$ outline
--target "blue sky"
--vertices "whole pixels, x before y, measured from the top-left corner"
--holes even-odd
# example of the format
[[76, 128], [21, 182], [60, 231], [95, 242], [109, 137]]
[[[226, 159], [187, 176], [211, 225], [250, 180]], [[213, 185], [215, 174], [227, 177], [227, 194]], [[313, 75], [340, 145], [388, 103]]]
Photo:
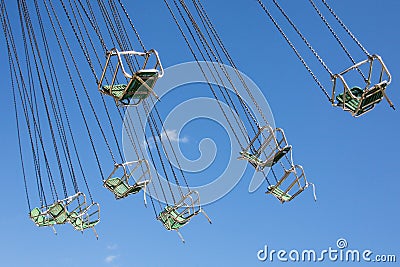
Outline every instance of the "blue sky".
[[[285, 129], [288, 140], [295, 150], [294, 159], [305, 167], [307, 177], [317, 185], [318, 202], [314, 203], [311, 190], [307, 190], [292, 202], [282, 205], [276, 199], [264, 194], [265, 186], [254, 193], [248, 193], [249, 177], [243, 177], [235, 189], [222, 199], [204, 208], [213, 221], [211, 226], [200, 215], [194, 219], [181, 231], [188, 243], [182, 244], [175, 233], [166, 231], [154, 217], [150, 207], [144, 208], [142, 197], [134, 196], [118, 202], [102, 188], [97, 172], [93, 171], [93, 189], [102, 207], [102, 221], [97, 228], [100, 238], [98, 242], [89, 231], [82, 235], [67, 227], [58, 227], [57, 237], [48, 229], [37, 229], [28, 218], [20, 167], [8, 66], [0, 64], [4, 86], [1, 122], [4, 127], [1, 140], [3, 151], [1, 158], [4, 185], [0, 188], [1, 206], [4, 214], [0, 217], [0, 254], [3, 266], [116, 266], [285, 266], [342, 266], [342, 263], [275, 263], [257, 261], [257, 252], [266, 245], [275, 250], [312, 249], [319, 251], [335, 246], [338, 238], [346, 238], [350, 249], [371, 250], [378, 254], [396, 254], [399, 250], [398, 208], [400, 197], [397, 191], [400, 185], [397, 169], [399, 147], [399, 112], [391, 110], [384, 101], [371, 112], [360, 118], [354, 119], [347, 113], [332, 107], [255, 1], [203, 1], [210, 16], [240, 70], [248, 75], [263, 91], [273, 112], [276, 125]], [[378, 1], [350, 0], [331, 3], [336, 11], [370, 52], [380, 54], [394, 77], [387, 92], [396, 105], [400, 106], [398, 86], [399, 38], [396, 33], [399, 20], [400, 3], [394, 0]], [[193, 60], [162, 1], [149, 0], [145, 2], [136, 0], [125, 3], [146, 45], [157, 49], [165, 67]], [[327, 32], [323, 24], [311, 16], [305, 0], [294, 4], [280, 1], [308, 36], [332, 69], [343, 68], [348, 60], [338, 52], [334, 42], [329, 42], [321, 32]], [[185, 128], [180, 138], [185, 138], [181, 148], [189, 158], [198, 156], [198, 142], [207, 136], [222, 146], [212, 169], [216, 176], [224, 163], [224, 135], [217, 125], [211, 125], [206, 129], [202, 123], [193, 123], [192, 128]], [[175, 101], [185, 100], [202, 94], [184, 92]], [[320, 79], [329, 82], [327, 74], [317, 69]], [[0, 43], [2, 51], [6, 51], [3, 37]], [[4, 52], [0, 56], [3, 63], [8, 60]], [[208, 179], [214, 175], [209, 169], [206, 174]], [[365, 263], [351, 263], [355, 266], [365, 266]], [[15, 4], [6, 0], [8, 7]], [[87, 149], [84, 143], [80, 149]], [[172, 108], [166, 103], [165, 109]]]

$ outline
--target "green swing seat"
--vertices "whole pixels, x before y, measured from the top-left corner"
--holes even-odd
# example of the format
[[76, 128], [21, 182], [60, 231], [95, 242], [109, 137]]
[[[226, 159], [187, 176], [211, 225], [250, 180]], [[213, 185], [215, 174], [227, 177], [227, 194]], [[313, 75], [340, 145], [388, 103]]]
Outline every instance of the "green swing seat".
[[49, 207], [48, 211], [51, 216], [52, 216], [56, 224], [65, 224], [68, 220], [69, 215], [67, 210], [65, 206], [61, 203], [60, 202], [56, 202]]
[[351, 111], [356, 112], [356, 116], [360, 115], [372, 109], [374, 105], [378, 103], [383, 99], [384, 95], [382, 88], [385, 84], [380, 86], [378, 85], [368, 91], [369, 92], [365, 92], [359, 87], [353, 87], [350, 89], [351, 93], [356, 97], [354, 99], [348, 92], [342, 93], [335, 98], [342, 107], [345, 102], [345, 107]]
[[288, 146], [283, 149], [278, 151], [274, 156], [275, 157], [270, 158], [264, 165], [268, 167], [272, 167], [273, 166], [291, 150], [291, 146]]
[[118, 199], [124, 198], [131, 194], [136, 194], [142, 190], [145, 186], [146, 184], [145, 182], [139, 183], [134, 184], [136, 185], [131, 186], [125, 181], [120, 178], [116, 177], [115, 178], [111, 178], [107, 179], [104, 183], [104, 186], [112, 192], [113, 192], [117, 200]]
[[260, 160], [257, 155], [253, 154], [250, 153], [246, 151], [242, 151], [241, 153], [240, 151], [240, 155], [244, 157], [244, 158], [252, 163], [256, 164], [254, 165], [259, 165], [263, 164], [263, 161]]
[[71, 214], [70, 212], [69, 219], [70, 223], [71, 223], [75, 230], [82, 231], [86, 230], [87, 229], [95, 227], [99, 222], [100, 221], [99, 219], [92, 221], [87, 222], [89, 221], [84, 220], [80, 217], [83, 217], [77, 214], [79, 213], [73, 212]]
[[268, 186], [268, 193], [272, 194], [274, 196], [283, 202], [286, 202], [291, 200], [292, 196], [287, 193], [280, 188], [276, 186]]
[[159, 214], [158, 219], [163, 223], [164, 227], [168, 230], [177, 230], [181, 228], [188, 223], [189, 219], [185, 218], [180, 214], [174, 208], [170, 206], [166, 206], [164, 210]]
[[292, 147], [288, 146], [281, 150], [280, 150], [272, 157], [265, 162], [264, 162], [256, 155], [243, 151], [239, 153], [250, 162], [253, 166], [257, 168], [257, 166], [267, 167], [271, 167], [273, 166], [292, 149], [290, 148]]
[[[148, 70], [139, 70], [133, 77], [128, 84], [107, 85], [103, 86], [103, 90], [107, 93], [110, 94], [120, 101], [122, 100], [137, 99], [142, 100], [147, 98], [151, 94], [151, 90], [154, 86], [159, 74], [158, 71]], [[142, 81], [147, 84], [145, 86]]]
[[44, 214], [43, 214], [39, 208], [34, 208], [30, 213], [30, 217], [34, 222], [37, 226], [41, 227], [45, 227], [54, 226], [56, 223], [57, 222], [53, 219], [48, 217]]

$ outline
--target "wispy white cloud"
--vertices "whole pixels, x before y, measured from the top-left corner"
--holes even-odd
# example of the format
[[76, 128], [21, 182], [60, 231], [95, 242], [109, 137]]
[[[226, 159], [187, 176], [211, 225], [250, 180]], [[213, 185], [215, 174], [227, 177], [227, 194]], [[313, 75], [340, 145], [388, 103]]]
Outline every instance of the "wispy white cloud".
[[118, 246], [117, 244], [111, 244], [113, 245], [108, 245], [107, 248], [109, 250], [115, 250], [119, 247]]
[[178, 132], [176, 129], [172, 130], [168, 130], [168, 129], [161, 133], [161, 140], [164, 141], [168, 141], [168, 139], [172, 142], [183, 143], [187, 143], [189, 140], [186, 136], [182, 138], [179, 138]]
[[114, 255], [110, 255], [105, 258], [105, 262], [110, 264], [111, 263], [115, 261], [116, 258], [117, 260], [118, 256]]
[[[189, 138], [185, 136], [181, 138], [179, 138], [178, 130], [174, 129], [171, 130], [167, 129], [161, 133], [161, 142], [168, 143], [168, 142], [175, 143], [187, 143], [189, 142]], [[154, 148], [155, 144], [154, 138], [152, 137], [150, 138], [148, 138], [148, 144], [147, 144], [150, 148]], [[158, 136], [156, 140], [159, 141], [159, 140]]]

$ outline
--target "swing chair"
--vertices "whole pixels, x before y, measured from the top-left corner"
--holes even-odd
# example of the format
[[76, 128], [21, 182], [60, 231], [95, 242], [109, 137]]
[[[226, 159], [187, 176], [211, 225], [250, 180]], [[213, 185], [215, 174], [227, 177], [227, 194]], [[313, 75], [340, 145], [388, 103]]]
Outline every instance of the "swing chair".
[[[63, 200], [59, 200], [48, 206], [40, 208], [37, 207], [31, 210], [29, 215], [32, 221], [39, 227], [52, 227], [55, 233], [56, 233], [54, 226], [71, 222], [74, 226], [74, 224], [71, 220], [71, 214], [80, 217], [85, 213], [88, 208], [87, 206], [86, 197], [82, 192], [78, 192], [78, 193]], [[96, 203], [93, 203], [91, 206], [100, 206]], [[92, 228], [99, 220], [95, 223], [91, 224]]]
[[[353, 117], [358, 117], [363, 115], [370, 111], [380, 102], [385, 98], [391, 107], [395, 109], [393, 104], [386, 94], [386, 88], [391, 82], [391, 76], [381, 57], [377, 55], [371, 55], [329, 5], [326, 0], [321, 0], [322, 3], [342, 28], [367, 57], [367, 59], [358, 63], [354, 60], [353, 54], [346, 46], [344, 42], [336, 31], [334, 26], [329, 23], [323, 12], [313, 0], [309, 0], [309, 2], [338, 44], [352, 63], [351, 67], [337, 74], [333, 73], [328, 66], [295, 24], [284, 10], [279, 4], [277, 0], [272, 0], [275, 5], [304, 43], [323, 67], [329, 74], [333, 82], [332, 94], [330, 95], [318, 78], [307, 64], [305, 60], [292, 42], [261, 0], [257, 0], [275, 26], [295, 53], [304, 66], [327, 97], [333, 106], [341, 107], [345, 111], [350, 112]], [[363, 84], [359, 83], [354, 75], [356, 70], [362, 76]], [[380, 66], [380, 70], [375, 72], [373, 66], [376, 61]], [[343, 90], [338, 89], [340, 82], [343, 86]]]
[[[153, 90], [157, 79], [163, 77], [164, 71], [157, 51], [152, 49], [146, 52], [126, 51], [119, 51], [115, 48], [114, 48], [107, 52], [107, 60], [100, 80], [98, 86], [99, 91], [114, 98], [118, 106], [128, 107], [133, 106], [137, 106], [152, 93], [156, 98], [157, 96]], [[131, 57], [135, 56], [144, 57], [144, 63], [141, 69], [132, 74], [128, 73], [124, 65], [123, 57], [131, 68]], [[113, 68], [112, 62], [113, 57], [117, 59], [116, 67], [113, 73], [112, 79], [110, 84], [102, 85], [110, 68]], [[154, 55], [156, 63], [153, 68], [148, 68], [147, 66], [152, 55]], [[127, 81], [127, 83], [118, 83], [119, 78]]]
[[67, 206], [71, 204], [75, 200], [77, 200], [79, 196], [78, 194], [74, 195], [62, 200], [59, 200], [54, 203], [48, 207], [48, 212], [55, 222], [57, 224], [64, 224], [68, 222], [68, 219], [69, 213], [67, 209]]
[[82, 232], [87, 229], [93, 229], [95, 235], [98, 240], [98, 235], [94, 227], [100, 222], [100, 205], [97, 203], [93, 203], [88, 206], [86, 199], [86, 195], [80, 192], [74, 196], [74, 201], [68, 205], [68, 220], [71, 224], [75, 230]]
[[288, 169], [283, 169], [284, 171], [283, 176], [279, 179], [275, 185], [270, 185], [268, 186], [266, 194], [270, 194], [277, 198], [282, 204], [291, 201], [308, 187], [312, 185], [314, 189], [314, 198], [316, 201], [315, 189], [314, 185], [308, 182], [307, 180], [302, 166], [298, 165], [295, 165]]
[[92, 203], [92, 204], [88, 206], [80, 213], [75, 212], [71, 212], [69, 218], [71, 224], [75, 230], [83, 232], [85, 230], [89, 229], [93, 229], [95, 235], [98, 240], [98, 235], [96, 229], [95, 231], [95, 227], [100, 221], [100, 207], [98, 203]]
[[210, 224], [212, 223], [209, 217], [201, 207], [200, 202], [200, 197], [198, 191], [191, 191], [184, 196], [180, 201], [173, 206], [167, 205], [163, 211], [156, 218], [161, 221], [165, 228], [169, 231], [173, 230], [177, 232], [179, 236], [183, 243], [185, 243], [185, 241], [179, 230], [184, 226], [196, 215], [202, 213], [206, 218]]
[[[275, 165], [279, 160], [290, 152], [292, 147], [288, 144], [283, 130], [279, 128], [275, 129], [268, 125], [261, 128], [256, 135], [250, 142], [250, 143], [246, 149], [240, 152], [241, 156], [237, 159], [249, 161], [252, 166], [254, 166], [257, 171], [262, 171], [266, 167], [271, 167]], [[257, 149], [254, 148], [257, 143], [261, 146]]]
[[50, 216], [47, 209], [41, 209], [37, 207], [31, 210], [29, 215], [31, 220], [34, 222], [36, 226], [41, 227], [52, 227], [53, 230], [56, 235], [56, 231], [54, 227], [54, 226], [56, 223], [54, 219]]
[[[341, 107], [342, 109], [351, 113], [353, 117], [358, 117], [372, 110], [378, 102], [379, 103], [384, 97], [390, 105], [394, 110], [394, 105], [385, 93], [387, 87], [391, 82], [391, 75], [388, 70], [381, 57], [377, 55], [372, 55], [367, 59], [354, 65], [340, 73], [333, 76], [332, 104], [335, 106]], [[369, 69], [368, 77], [363, 87], [354, 86], [350, 88], [345, 78], [345, 75], [356, 70], [357, 70], [364, 65], [367, 65]], [[373, 69], [375, 61], [380, 65], [379, 76], [377, 82], [371, 85], [371, 80], [374, 76]], [[337, 95], [336, 94], [337, 88], [340, 81], [343, 86], [343, 92]]]
[[[145, 205], [147, 204], [146, 199], [146, 186], [151, 182], [150, 168], [147, 160], [139, 160], [137, 161], [128, 162], [121, 164], [115, 164], [114, 170], [110, 175], [103, 183], [104, 187], [111, 191], [115, 196], [116, 199], [121, 199], [126, 197], [132, 194], [138, 194], [143, 188], [144, 194], [144, 201]], [[114, 177], [114, 174], [118, 171], [122, 171], [122, 177]]]

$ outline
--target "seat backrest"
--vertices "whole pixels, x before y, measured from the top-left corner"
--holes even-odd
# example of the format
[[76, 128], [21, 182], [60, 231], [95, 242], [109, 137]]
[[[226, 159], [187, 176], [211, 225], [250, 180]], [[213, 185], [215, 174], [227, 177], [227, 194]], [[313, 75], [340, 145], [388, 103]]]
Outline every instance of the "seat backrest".
[[268, 186], [268, 192], [273, 195], [277, 198], [282, 202], [290, 201], [292, 197], [290, 194], [286, 193], [285, 192], [285, 191], [280, 188], [276, 186]]
[[30, 211], [30, 217], [36, 225], [40, 227], [44, 227], [51, 226], [55, 224], [55, 221], [47, 216], [48, 215], [43, 214], [41, 210], [37, 207]]
[[182, 217], [182, 215], [177, 212], [175, 208], [170, 206], [166, 206], [164, 210], [161, 212], [157, 218], [163, 223], [164, 227], [168, 230], [177, 230], [181, 228], [189, 222], [189, 220]]
[[81, 217], [75, 212], [73, 212], [69, 214], [69, 220], [72, 225], [75, 229], [79, 231], [83, 231], [83, 225], [84, 223]]
[[86, 230], [84, 229], [92, 228], [97, 225], [100, 221], [100, 205], [97, 203], [93, 203], [90, 205], [85, 207], [80, 213], [76, 212], [71, 212], [69, 215], [69, 221], [73, 226], [76, 230], [81, 231]]
[[[160, 73], [156, 70], [139, 70], [139, 71], [135, 73], [135, 74], [129, 83], [126, 89], [125, 95], [121, 98], [122, 100], [131, 98], [138, 99], [144, 99], [148, 97], [151, 93], [151, 92], [154, 87]], [[145, 84], [142, 83], [144, 82]]]
[[371, 105], [373, 105], [380, 102], [383, 98], [384, 96], [383, 89], [384, 91], [386, 85], [384, 84], [378, 84], [380, 85], [376, 85], [372, 88], [367, 91], [363, 94], [360, 106], [360, 109], [364, 109]]
[[57, 202], [50, 206], [48, 211], [49, 213], [53, 218], [57, 224], [63, 224], [67, 222], [68, 218], [68, 213], [64, 205], [60, 202]]
[[284, 148], [280, 150], [279, 149], [277, 153], [273, 155], [273, 157], [267, 160], [264, 165], [268, 167], [271, 167], [281, 160], [286, 154], [290, 152], [292, 147], [290, 146], [288, 146]]

